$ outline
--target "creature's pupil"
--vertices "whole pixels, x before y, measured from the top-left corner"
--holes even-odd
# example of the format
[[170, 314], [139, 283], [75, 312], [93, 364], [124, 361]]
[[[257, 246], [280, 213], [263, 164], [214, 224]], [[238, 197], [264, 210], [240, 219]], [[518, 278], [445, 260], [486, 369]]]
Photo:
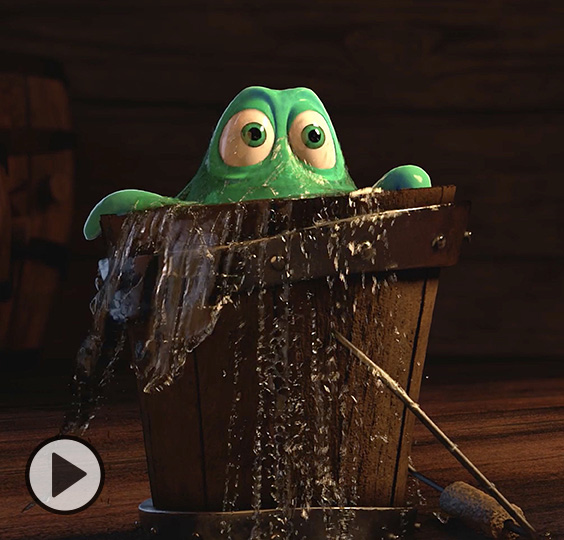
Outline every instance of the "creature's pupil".
[[313, 143], [318, 143], [321, 139], [322, 136], [320, 131], [318, 128], [314, 128], [309, 131], [308, 135], [308, 139]]
[[262, 136], [262, 132], [260, 128], [256, 127], [251, 127], [248, 132], [248, 135], [251, 141], [256, 141], [260, 140]]
[[252, 122], [247, 124], [242, 128], [241, 133], [244, 142], [249, 146], [255, 148], [261, 146], [265, 142], [266, 138], [266, 132], [265, 127], [261, 124], [257, 122]]
[[325, 142], [325, 134], [322, 128], [315, 124], [310, 124], [303, 129], [301, 136], [302, 136], [302, 140], [306, 147], [313, 149], [317, 149], [322, 147]]

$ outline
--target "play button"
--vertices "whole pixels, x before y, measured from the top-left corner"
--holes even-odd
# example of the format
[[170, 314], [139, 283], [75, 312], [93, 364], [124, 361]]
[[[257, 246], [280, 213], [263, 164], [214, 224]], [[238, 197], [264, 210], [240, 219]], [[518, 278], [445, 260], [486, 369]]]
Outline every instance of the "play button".
[[51, 469], [52, 483], [52, 498], [56, 497], [87, 475], [87, 473], [62, 457], [54, 452], [52, 454], [52, 465]]
[[34, 451], [30, 457], [26, 471], [26, 481], [30, 492], [35, 501], [45, 509], [52, 512], [66, 514], [81, 511], [93, 503], [101, 491], [103, 485], [104, 473], [102, 462], [97, 452], [91, 445], [76, 437], [64, 436], [45, 440]]

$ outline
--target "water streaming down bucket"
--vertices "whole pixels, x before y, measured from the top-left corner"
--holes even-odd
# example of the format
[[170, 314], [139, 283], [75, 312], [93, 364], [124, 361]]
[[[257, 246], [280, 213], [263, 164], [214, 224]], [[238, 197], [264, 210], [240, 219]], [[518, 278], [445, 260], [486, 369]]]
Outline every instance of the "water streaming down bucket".
[[[127, 328], [134, 348], [133, 366], [142, 386], [142, 407], [154, 505], [163, 509], [231, 511], [254, 509], [253, 537], [260, 538], [277, 533], [282, 538], [298, 537], [297, 518], [307, 522], [311, 507], [323, 508], [326, 538], [354, 539], [354, 513], [345, 507], [402, 504], [402, 488], [398, 475], [405, 437], [401, 407], [395, 405], [370, 381], [365, 369], [352, 363], [348, 355], [337, 355], [332, 329], [366, 340], [367, 353], [383, 358], [383, 364], [408, 386], [415, 373], [412, 363], [422, 357], [428, 329], [421, 329], [421, 306], [434, 275], [357, 272], [351, 265], [362, 252], [368, 264], [375, 264], [376, 252], [365, 253], [365, 236], [356, 238], [355, 223], [335, 222], [344, 217], [376, 212], [380, 201], [367, 196], [364, 202], [347, 198], [318, 202], [312, 211], [303, 211], [311, 201], [285, 201], [276, 209], [265, 203], [229, 205], [212, 212], [208, 207], [177, 207], [133, 214], [124, 219], [119, 238], [114, 242], [104, 281], [95, 299], [93, 331], [85, 343], [94, 343], [79, 359], [82, 398], [78, 413], [69, 416], [68, 430], [85, 429], [99, 400], [91, 400], [98, 381], [108, 379], [112, 362], [98, 355], [105, 341], [115, 341], [107, 350], [117, 352], [120, 341], [113, 337]], [[176, 454], [166, 443], [166, 432], [159, 410], [174, 411], [174, 421], [189, 423], [178, 427]], [[326, 277], [296, 281], [295, 274], [301, 264], [307, 275], [316, 272], [324, 249], [333, 269]], [[276, 265], [268, 244], [259, 241], [281, 235], [277, 256], [283, 262], [279, 282], [272, 284], [272, 267]], [[395, 226], [386, 231], [375, 217], [367, 231], [380, 239], [380, 249], [386, 250]], [[327, 242], [314, 251], [319, 227], [331, 224]], [[184, 470], [200, 459], [202, 475]], [[399, 300], [405, 296], [418, 308], [405, 310]], [[186, 493], [187, 483], [195, 487], [183, 500], [172, 494], [176, 491]], [[221, 527], [225, 538], [234, 538], [229, 522]], [[169, 463], [173, 471], [154, 470], [155, 463]], [[275, 517], [263, 518], [264, 509], [277, 508]], [[255, 267], [258, 273], [253, 285], [245, 281]], [[201, 438], [201, 455], [191, 442]], [[298, 230], [298, 243], [294, 246], [291, 234]], [[343, 230], [349, 235], [343, 250]]]

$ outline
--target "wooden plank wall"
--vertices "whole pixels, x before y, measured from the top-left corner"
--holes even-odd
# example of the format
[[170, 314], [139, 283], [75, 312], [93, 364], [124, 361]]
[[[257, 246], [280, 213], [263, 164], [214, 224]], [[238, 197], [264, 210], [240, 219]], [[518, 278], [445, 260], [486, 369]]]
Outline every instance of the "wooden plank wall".
[[176, 0], [3, 0], [0, 6], [0, 49], [51, 56], [63, 62], [68, 73], [78, 142], [75, 229], [70, 270], [54, 312], [47, 344], [46, 357], [72, 356], [87, 327], [96, 258], [104, 247], [82, 240], [80, 228], [91, 207], [106, 193], [131, 186], [175, 195], [196, 171], [217, 119], [231, 98], [246, 85], [259, 84], [277, 88], [307, 85], [319, 94], [332, 116], [353, 178], [359, 186], [368, 186], [396, 164], [417, 163], [428, 170], [436, 184], [457, 184], [460, 197], [473, 200], [472, 227], [475, 242], [465, 250], [460, 266], [443, 272], [429, 348], [434, 355], [552, 356], [564, 354], [561, 331], [564, 284], [562, 240], [564, 189], [560, 166], [564, 121], [564, 4], [558, 0], [435, 0], [309, 0], [232, 1]]

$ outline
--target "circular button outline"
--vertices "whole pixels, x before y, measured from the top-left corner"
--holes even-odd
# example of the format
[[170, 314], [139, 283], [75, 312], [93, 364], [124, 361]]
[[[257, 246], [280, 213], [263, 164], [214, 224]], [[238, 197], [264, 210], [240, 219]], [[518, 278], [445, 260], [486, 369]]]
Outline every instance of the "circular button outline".
[[[96, 501], [100, 494], [103, 488], [105, 480], [105, 470], [103, 462], [97, 450], [88, 442], [76, 436], [64, 435], [59, 435], [44, 440], [33, 450], [27, 462], [25, 473], [25, 478], [28, 491], [35, 502], [37, 504], [44, 509], [52, 513], [63, 515], [68, 515], [78, 513], [86, 509]], [[71, 510], [60, 510], [52, 508], [47, 505], [37, 497], [31, 486], [30, 475], [30, 469], [34, 458], [44, 447], [53, 442], [62, 440], [71, 440], [79, 443], [85, 446], [92, 452], [96, 459], [100, 468], [100, 481], [97, 490], [92, 498], [85, 504], [78, 508]]]

